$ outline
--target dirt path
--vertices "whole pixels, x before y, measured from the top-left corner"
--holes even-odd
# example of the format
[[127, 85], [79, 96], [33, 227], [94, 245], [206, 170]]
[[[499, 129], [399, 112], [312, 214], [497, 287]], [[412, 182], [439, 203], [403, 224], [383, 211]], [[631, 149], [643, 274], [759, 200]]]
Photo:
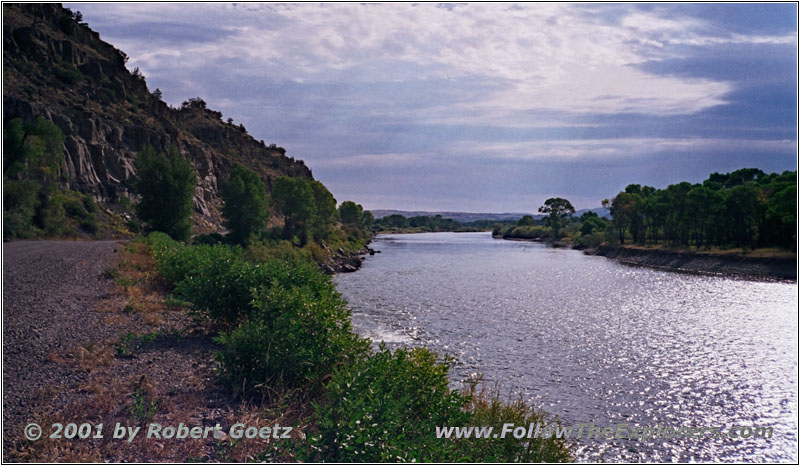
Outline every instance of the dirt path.
[[46, 385], [76, 383], [84, 374], [54, 361], [64, 357], [77, 346], [84, 342], [105, 340], [111, 336], [112, 328], [100, 325], [102, 318], [92, 307], [98, 300], [108, 296], [113, 281], [102, 277], [102, 273], [112, 263], [121, 243], [117, 241], [21, 241], [3, 243], [3, 437], [8, 438], [9, 430], [24, 424], [31, 413], [31, 399]]
[[218, 348], [208, 330], [183, 308], [165, 305], [166, 291], [155, 270], [155, 265], [144, 244], [113, 241], [26, 241], [3, 244], [3, 460], [18, 462], [135, 462], [252, 461], [265, 447], [264, 441], [229, 444], [216, 438], [165, 442], [149, 440], [140, 435], [132, 443], [116, 441], [110, 438], [74, 440], [42, 438], [32, 442], [22, 437], [23, 429], [29, 422], [37, 422], [48, 435], [53, 422], [140, 426], [152, 421], [167, 425], [217, 426], [226, 428], [236, 422], [260, 423], [281, 421], [291, 413], [284, 410], [266, 418], [259, 407], [236, 400], [216, 383], [214, 353]]

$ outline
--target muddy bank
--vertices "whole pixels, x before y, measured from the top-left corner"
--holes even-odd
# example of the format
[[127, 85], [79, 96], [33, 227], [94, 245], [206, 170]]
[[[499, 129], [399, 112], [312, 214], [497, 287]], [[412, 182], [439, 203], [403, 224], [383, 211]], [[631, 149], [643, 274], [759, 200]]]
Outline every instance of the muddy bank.
[[753, 257], [734, 254], [719, 254], [653, 249], [640, 249], [605, 245], [594, 249], [584, 251], [585, 254], [604, 256], [626, 264], [652, 267], [685, 272], [693, 272], [759, 278], [769, 278], [791, 280], [797, 279], [795, 258], [777, 257]]

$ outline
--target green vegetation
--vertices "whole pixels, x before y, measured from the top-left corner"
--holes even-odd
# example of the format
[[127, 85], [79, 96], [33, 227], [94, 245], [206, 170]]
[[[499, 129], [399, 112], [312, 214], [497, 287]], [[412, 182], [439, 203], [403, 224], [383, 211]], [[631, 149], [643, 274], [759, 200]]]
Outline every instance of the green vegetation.
[[167, 154], [157, 154], [152, 147], [146, 146], [139, 154], [135, 162], [137, 177], [135, 188], [141, 199], [136, 207], [137, 216], [144, 222], [147, 230], [163, 232], [178, 240], [185, 240], [190, 237], [192, 225], [192, 202], [197, 181], [197, 176], [191, 163], [179, 155], [176, 148], [171, 148]]
[[222, 184], [220, 193], [224, 203], [222, 213], [225, 218], [225, 224], [230, 230], [231, 241], [240, 244], [246, 244], [252, 236], [259, 234], [264, 228], [268, 215], [268, 200], [265, 186], [256, 173], [235, 163], [227, 180]]
[[547, 199], [539, 211], [549, 215], [540, 221], [527, 216], [513, 225], [496, 224], [492, 235], [507, 238], [546, 240], [566, 240], [581, 248], [594, 248], [602, 244], [632, 244], [702, 249], [721, 249], [740, 248], [745, 252], [758, 248], [780, 248], [796, 252], [796, 209], [797, 177], [795, 171], [767, 174], [757, 169], [741, 169], [727, 174], [712, 173], [702, 184], [692, 184], [685, 182], [671, 185], [664, 189], [632, 184], [610, 200], [603, 200], [602, 205], [610, 210], [612, 221], [601, 218], [594, 212], [585, 212], [579, 219], [569, 215], [575, 211], [566, 199]]
[[757, 169], [741, 169], [727, 174], [712, 173], [702, 184], [678, 183], [663, 189], [631, 184], [610, 201], [603, 202], [610, 206], [617, 241], [623, 245], [628, 239], [637, 244], [663, 244], [673, 246], [757, 248], [777, 246], [788, 249], [796, 250], [796, 172], [788, 172], [767, 174]]
[[440, 215], [432, 216], [418, 216], [407, 218], [399, 214], [393, 214], [374, 221], [378, 231], [389, 230], [408, 230], [422, 232], [456, 231], [462, 228], [463, 225], [459, 222], [448, 218], [444, 218]]
[[575, 210], [571, 203], [567, 200], [562, 198], [550, 198], [545, 201], [544, 205], [539, 208], [539, 212], [547, 215], [546, 220], [547, 224], [553, 229], [553, 238], [559, 238], [560, 229], [564, 223], [565, 218], [575, 213]]
[[[368, 341], [357, 336], [351, 327], [349, 310], [330, 279], [307, 260], [288, 258], [263, 262], [251, 259], [241, 247], [220, 244], [191, 246], [179, 243], [162, 233], [151, 233], [147, 239], [159, 273], [172, 289], [176, 299], [190, 302], [221, 333], [216, 339], [221, 346], [217, 356], [220, 378], [232, 392], [244, 397], [298, 402], [307, 407], [293, 422], [304, 425], [305, 438], [274, 444], [260, 456], [265, 460], [338, 461], [567, 461], [572, 458], [561, 440], [468, 439], [436, 439], [436, 426], [500, 425], [504, 422], [535, 422], [544, 418], [523, 404], [493, 401], [474, 391], [474, 385], [464, 393], [451, 389], [447, 377], [449, 364], [425, 349], [371, 350]], [[261, 252], [271, 247], [261, 242]]]
[[4, 127], [3, 144], [3, 236], [5, 240], [16, 238], [33, 238], [47, 236], [78, 236], [81, 232], [92, 235], [99, 229], [96, 217], [97, 208], [92, 198], [71, 190], [59, 189], [58, 184], [59, 165], [63, 156], [63, 136], [59, 128], [49, 121], [39, 118], [29, 124], [17, 118], [8, 121]]
[[275, 182], [272, 192], [272, 199], [279, 213], [283, 215], [284, 223], [283, 237], [301, 246], [307, 243], [308, 237], [307, 225], [315, 213], [314, 204], [315, 199], [313, 189], [307, 181], [299, 178], [279, 177]]

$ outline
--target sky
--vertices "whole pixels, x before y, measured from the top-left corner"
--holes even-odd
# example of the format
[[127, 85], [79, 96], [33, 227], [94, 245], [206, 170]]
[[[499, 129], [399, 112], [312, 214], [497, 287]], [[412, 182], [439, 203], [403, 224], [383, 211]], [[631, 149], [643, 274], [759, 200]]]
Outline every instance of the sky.
[[382, 4], [272, 4], [66, 3], [106, 40], [129, 55], [128, 67], [141, 69], [151, 90], [161, 89], [164, 100], [173, 106], [198, 95], [237, 124], [242, 123], [254, 138], [285, 147], [288, 155], [304, 160], [339, 201], [354, 200], [368, 209], [489, 212], [535, 212], [548, 197], [565, 197], [578, 209], [596, 207], [632, 183], [661, 187], [682, 181], [701, 182], [710, 174], [754, 166], [770, 173], [797, 169], [797, 4], [556, 4], [552, 3]]

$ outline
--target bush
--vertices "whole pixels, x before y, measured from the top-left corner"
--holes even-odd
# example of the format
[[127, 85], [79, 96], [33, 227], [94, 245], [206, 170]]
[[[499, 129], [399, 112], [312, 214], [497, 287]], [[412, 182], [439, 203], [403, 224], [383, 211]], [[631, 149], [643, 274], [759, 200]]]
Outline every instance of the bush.
[[134, 186], [141, 198], [136, 208], [138, 217], [145, 222], [149, 231], [162, 231], [177, 240], [187, 240], [191, 233], [192, 200], [194, 195], [197, 178], [192, 164], [180, 156], [175, 148], [170, 149], [169, 154], [158, 154], [150, 147], [145, 147], [137, 157], [135, 163], [138, 178]]
[[333, 290], [321, 293], [311, 285], [301, 287], [285, 288], [276, 279], [268, 286], [262, 286], [255, 295], [256, 316], [229, 333], [218, 337], [217, 341], [224, 347], [217, 355], [222, 376], [233, 389], [248, 390], [261, 387], [299, 389], [308, 394], [317, 392], [337, 365], [344, 363], [364, 354], [369, 346], [368, 340], [361, 339], [351, 329], [350, 314], [340, 296]]
[[85, 209], [88, 213], [95, 213], [97, 210], [97, 206], [93, 198], [88, 195], [84, 195], [82, 199], [82, 202]]
[[291, 242], [283, 240], [272, 243], [266, 243], [259, 241], [252, 241], [244, 251], [244, 256], [247, 260], [258, 263], [265, 263], [271, 261], [275, 261], [284, 262], [292, 264], [303, 262], [309, 263], [313, 261], [312, 251], [307, 248], [301, 248], [295, 247]]
[[[569, 462], [574, 461], [564, 440], [556, 438], [515, 439], [511, 434], [504, 438], [478, 439], [461, 439], [458, 443], [460, 453], [473, 462], [536, 463], [548, 463]], [[554, 427], [559, 425], [556, 419], [548, 419], [520, 400], [512, 402], [502, 402], [498, 391], [477, 390], [477, 382], [472, 382], [465, 391], [469, 403], [467, 409], [471, 416], [469, 426], [492, 426], [494, 432], [502, 432], [503, 423], [511, 423], [518, 426], [542, 425]]]
[[61, 235], [67, 232], [65, 219], [66, 213], [63, 204], [64, 199], [60, 196], [55, 196], [51, 199], [49, 199], [47, 203], [43, 205], [39, 213], [38, 224], [48, 235]]
[[181, 272], [170, 272], [174, 276], [183, 275], [183, 279], [176, 283], [175, 290], [177, 295], [192, 302], [195, 309], [207, 312], [213, 322], [233, 325], [247, 317], [252, 309], [252, 290], [261, 283], [269, 281], [269, 271], [265, 265], [253, 264], [246, 261], [241, 257], [241, 248], [222, 245], [207, 246], [200, 245], [193, 247], [187, 247], [175, 256], [175, 264]]
[[308, 443], [300, 452], [300, 461], [361, 462], [449, 462], [469, 459], [458, 453], [456, 442], [436, 438], [436, 426], [469, 426], [470, 418], [465, 409], [468, 399], [449, 387], [447, 376], [449, 364], [437, 362], [436, 355], [424, 349], [399, 349], [393, 352], [382, 346], [379, 351], [350, 365], [337, 369], [327, 387], [327, 391], [321, 403], [316, 406], [314, 418], [318, 432], [309, 434]]
[[99, 229], [98, 223], [95, 218], [92, 216], [85, 219], [81, 220], [80, 224], [80, 228], [86, 232], [92, 234], [96, 233]]
[[39, 203], [37, 196], [39, 187], [37, 183], [27, 180], [14, 180], [4, 179], [3, 188], [3, 235], [4, 239], [33, 237], [37, 233], [33, 223]]
[[134, 233], [140, 233], [142, 230], [141, 225], [135, 218], [131, 218], [127, 220], [126, 225], [129, 230]]
[[552, 236], [552, 231], [550, 228], [541, 226], [518, 226], [508, 230], [503, 233], [503, 238], [539, 239], [543, 239]]
[[312, 419], [315, 429], [309, 433], [307, 444], [295, 446], [296, 458], [301, 461], [364, 462], [565, 462], [573, 461], [564, 440], [551, 438], [517, 439], [510, 435], [503, 438], [436, 438], [436, 427], [492, 426], [495, 433], [501, 432], [504, 423], [512, 423], [516, 426], [543, 425], [557, 425], [554, 419], [549, 422], [541, 415], [521, 401], [502, 402], [498, 392], [477, 391], [477, 380], [462, 392], [451, 390], [448, 381], [449, 361], [439, 362], [435, 354], [425, 349], [401, 349], [391, 352], [383, 344], [377, 352], [336, 370], [320, 403], [316, 405]]
[[65, 211], [68, 216], [75, 218], [82, 219], [86, 219], [89, 215], [83, 204], [82, 200], [74, 197], [64, 197], [63, 201], [63, 206]]
[[197, 235], [192, 239], [192, 243], [195, 244], [213, 245], [218, 244], [225, 244], [225, 236], [221, 234], [214, 232], [216, 233]]
[[55, 76], [61, 81], [67, 84], [74, 84], [83, 79], [83, 76], [80, 71], [71, 65], [60, 65], [55, 67]]
[[601, 245], [605, 241], [606, 235], [606, 231], [600, 231], [585, 235], [581, 235], [577, 240], [578, 245], [584, 248], [595, 248]]

